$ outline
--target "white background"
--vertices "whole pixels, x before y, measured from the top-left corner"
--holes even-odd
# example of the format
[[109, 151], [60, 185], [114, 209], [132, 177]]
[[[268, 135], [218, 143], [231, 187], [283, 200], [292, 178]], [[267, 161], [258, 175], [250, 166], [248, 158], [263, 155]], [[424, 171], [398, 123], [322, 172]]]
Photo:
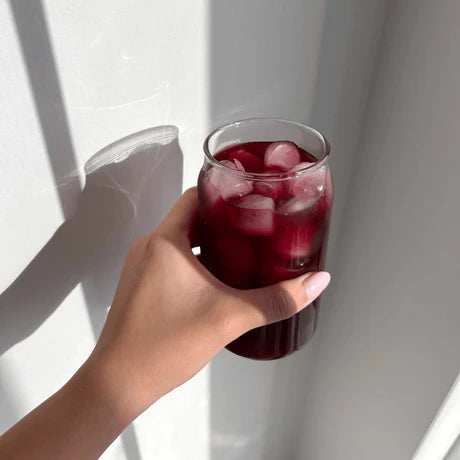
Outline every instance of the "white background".
[[[222, 352], [204, 371], [143, 414], [103, 456], [108, 459], [299, 459], [311, 460], [409, 458], [419, 443], [459, 370], [460, 314], [458, 295], [460, 160], [457, 136], [460, 107], [460, 4], [454, 0], [429, 1], [323, 0], [148, 1], [0, 0], [0, 217], [1, 221], [0, 320], [0, 431], [4, 430], [63, 384], [88, 355], [100, 330], [128, 242], [157, 224], [181, 190], [194, 184], [202, 161], [201, 142], [212, 125], [247, 116], [278, 116], [306, 122], [325, 133], [332, 145], [331, 167], [337, 187], [329, 259], [333, 281], [325, 297], [317, 335], [305, 350], [275, 363], [256, 363]], [[130, 133], [156, 126], [157, 144], [152, 153], [109, 166], [91, 183], [85, 179], [84, 164], [100, 149]]]

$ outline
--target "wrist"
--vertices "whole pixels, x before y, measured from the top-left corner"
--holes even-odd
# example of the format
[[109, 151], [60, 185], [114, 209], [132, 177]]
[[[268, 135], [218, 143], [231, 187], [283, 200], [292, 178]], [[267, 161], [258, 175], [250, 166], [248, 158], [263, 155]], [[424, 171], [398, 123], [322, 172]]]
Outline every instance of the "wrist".
[[[130, 405], [126, 403], [122, 391], [116, 391], [115, 381], [109, 377], [102, 361], [90, 358], [63, 387], [29, 414], [3, 436], [0, 457], [4, 457], [5, 452], [15, 458], [98, 458], [103, 452], [135, 417]], [[24, 443], [25, 438], [28, 442]]]
[[97, 356], [91, 355], [63, 389], [63, 390], [78, 394], [80, 398], [98, 408], [98, 412], [113, 423], [113, 428], [120, 432], [136, 418], [139, 414], [135, 409], [135, 405], [131, 399], [129, 388], [123, 380], [109, 360], [102, 356]]
[[137, 377], [135, 370], [127, 363], [114, 353], [107, 350], [97, 348], [72, 379], [76, 385], [91, 393], [97, 404], [104, 408], [118, 423], [123, 429], [128, 425], [153, 403], [161, 397], [161, 395], [146, 394], [148, 390]]

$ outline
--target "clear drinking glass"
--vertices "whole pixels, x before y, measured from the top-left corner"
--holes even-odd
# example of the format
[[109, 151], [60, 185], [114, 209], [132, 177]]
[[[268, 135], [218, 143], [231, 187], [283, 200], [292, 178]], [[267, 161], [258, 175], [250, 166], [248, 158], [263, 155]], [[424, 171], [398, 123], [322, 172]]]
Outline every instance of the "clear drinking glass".
[[[202, 261], [218, 279], [231, 286], [242, 289], [257, 288], [295, 277], [307, 272], [324, 268], [333, 192], [333, 184], [328, 165], [330, 148], [326, 139], [317, 131], [300, 123], [285, 120], [260, 118], [232, 122], [213, 131], [206, 139], [204, 145], [205, 161], [198, 180]], [[267, 326], [254, 329], [229, 344], [227, 348], [238, 355], [261, 360], [276, 359], [290, 354], [307, 343], [314, 333], [318, 318], [319, 298], [312, 305], [290, 318]]]

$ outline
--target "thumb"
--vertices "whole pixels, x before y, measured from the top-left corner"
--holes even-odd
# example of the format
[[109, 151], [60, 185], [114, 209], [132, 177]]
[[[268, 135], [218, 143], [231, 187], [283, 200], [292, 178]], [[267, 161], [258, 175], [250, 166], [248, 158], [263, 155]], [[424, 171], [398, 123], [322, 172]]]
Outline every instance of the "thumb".
[[240, 291], [240, 298], [243, 298], [241, 313], [243, 325], [247, 330], [282, 320], [290, 317], [297, 313], [307, 306], [317, 298], [328, 285], [331, 278], [329, 272], [311, 272], [290, 280], [286, 280], [273, 285], [262, 288], [252, 290]]

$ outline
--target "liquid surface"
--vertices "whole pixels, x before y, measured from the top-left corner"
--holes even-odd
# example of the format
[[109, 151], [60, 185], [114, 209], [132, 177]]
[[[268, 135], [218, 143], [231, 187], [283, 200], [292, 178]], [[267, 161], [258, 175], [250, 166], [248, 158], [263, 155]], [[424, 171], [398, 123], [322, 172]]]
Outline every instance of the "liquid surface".
[[[273, 143], [257, 142], [233, 145], [217, 153], [214, 157], [226, 166], [225, 170], [210, 166], [202, 169], [199, 180], [199, 193], [201, 224], [201, 251], [204, 264], [218, 278], [230, 286], [242, 289], [261, 287], [298, 276], [309, 271], [322, 269], [324, 265], [333, 189], [331, 177], [326, 165], [311, 172], [298, 174], [287, 179], [272, 180], [242, 177], [239, 171], [255, 173], [280, 173], [302, 169], [317, 161], [315, 157], [290, 142], [281, 141]], [[250, 331], [228, 345], [228, 349], [240, 355], [255, 359], [275, 359], [290, 354], [305, 344], [312, 336], [316, 327], [319, 305], [318, 299], [313, 304], [289, 319]]]

